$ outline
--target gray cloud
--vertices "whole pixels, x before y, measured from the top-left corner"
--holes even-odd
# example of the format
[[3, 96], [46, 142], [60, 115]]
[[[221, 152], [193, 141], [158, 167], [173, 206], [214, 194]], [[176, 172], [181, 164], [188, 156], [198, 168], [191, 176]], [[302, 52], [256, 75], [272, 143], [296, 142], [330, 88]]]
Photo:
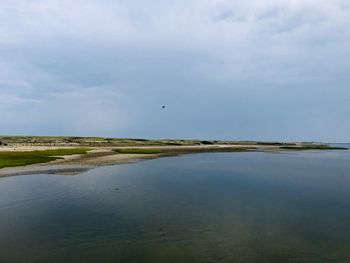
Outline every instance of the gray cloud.
[[[0, 13], [3, 22], [0, 26], [0, 117], [2, 121], [0, 134], [59, 134], [167, 138], [183, 137], [192, 138], [256, 139], [349, 141], [350, 125], [345, 122], [349, 113], [350, 91], [348, 87], [350, 62], [350, 29], [349, 6], [346, 1], [215, 1], [178, 1], [174, 2], [154, 1], [150, 2], [136, 1], [41, 1], [5, 0], [0, 3]], [[166, 110], [160, 109], [163, 104], [167, 105]]]

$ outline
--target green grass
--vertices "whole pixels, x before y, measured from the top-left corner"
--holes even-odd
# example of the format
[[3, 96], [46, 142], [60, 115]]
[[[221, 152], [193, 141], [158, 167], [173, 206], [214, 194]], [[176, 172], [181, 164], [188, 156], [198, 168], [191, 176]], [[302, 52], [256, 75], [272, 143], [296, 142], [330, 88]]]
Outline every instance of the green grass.
[[32, 154], [37, 154], [41, 156], [61, 156], [66, 155], [81, 154], [85, 154], [91, 149], [87, 148], [59, 148], [61, 149], [57, 149], [41, 150], [28, 152]]
[[158, 154], [169, 155], [186, 154], [195, 153], [216, 152], [244, 152], [250, 150], [256, 150], [256, 148], [252, 147], [247, 148], [237, 147], [234, 147], [230, 148], [177, 148], [171, 149], [167, 148], [163, 149], [155, 148], [121, 148], [113, 149], [115, 152], [123, 154]]
[[337, 147], [326, 145], [304, 145], [302, 146], [294, 146], [296, 147], [290, 146], [285, 146], [279, 147], [280, 149], [293, 150], [348, 150], [348, 148], [342, 147]]
[[23, 166], [32, 164], [43, 163], [49, 162], [60, 158], [59, 156], [69, 155], [76, 154], [84, 154], [90, 149], [86, 148], [73, 148], [69, 149], [59, 149], [31, 151], [22, 151], [0, 152], [0, 168], [8, 167]]
[[127, 154], [159, 154], [163, 152], [159, 149], [141, 148], [120, 148], [118, 149], [114, 149], [112, 150], [118, 153]]

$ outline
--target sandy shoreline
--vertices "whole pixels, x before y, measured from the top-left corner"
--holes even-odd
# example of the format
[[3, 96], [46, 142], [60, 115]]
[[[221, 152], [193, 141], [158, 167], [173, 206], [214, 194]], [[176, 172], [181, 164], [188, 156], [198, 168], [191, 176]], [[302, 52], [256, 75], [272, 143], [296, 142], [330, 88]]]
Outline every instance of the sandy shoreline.
[[[234, 151], [234, 149], [254, 149], [252, 145], [247, 146], [237, 145], [201, 145], [197, 146], [165, 146], [121, 147], [119, 148], [153, 148], [162, 149], [163, 153], [159, 154], [120, 154], [111, 150], [119, 147], [91, 147], [91, 151], [84, 155], [75, 155], [63, 156], [63, 158], [51, 162], [17, 167], [8, 167], [0, 169], [0, 177], [12, 176], [30, 174], [38, 174], [42, 173], [49, 174], [77, 174], [101, 166], [122, 164], [138, 162], [142, 160], [153, 159], [168, 156], [173, 156], [183, 154], [211, 152], [223, 152]], [[67, 147], [56, 147], [34, 146], [19, 146], [15, 147], [0, 147], [0, 151], [26, 151], [41, 150], [63, 148], [69, 148]], [[260, 147], [253, 150], [272, 150], [273, 147]]]
[[[83, 172], [100, 166], [132, 163], [144, 160], [186, 154], [213, 152], [235, 152], [246, 151], [279, 152], [289, 150], [287, 149], [281, 149], [279, 145], [271, 145], [251, 144], [247, 145], [233, 144], [217, 144], [213, 145], [159, 146], [154, 145], [150, 146], [130, 146], [126, 147], [110, 146], [98, 146], [90, 147], [88, 153], [80, 155], [77, 154], [73, 155], [60, 156], [61, 158], [51, 162], [35, 164], [25, 166], [9, 167], [0, 169], [0, 177], [14, 176], [18, 175], [33, 174], [78, 174]], [[53, 149], [76, 148], [76, 146], [54, 146], [20, 145], [13, 146], [0, 146], [0, 152], [13, 151], [29, 151]], [[141, 154], [119, 153], [112, 150], [117, 148], [157, 149], [161, 150], [161, 153], [151, 154]]]

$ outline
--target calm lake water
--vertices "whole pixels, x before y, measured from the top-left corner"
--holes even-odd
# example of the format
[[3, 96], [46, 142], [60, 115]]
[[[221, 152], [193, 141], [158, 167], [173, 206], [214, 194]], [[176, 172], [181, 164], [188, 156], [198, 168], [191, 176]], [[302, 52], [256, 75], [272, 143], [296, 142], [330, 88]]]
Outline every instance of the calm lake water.
[[103, 167], [75, 176], [49, 175], [29, 175], [5, 178], [0, 178], [0, 263], [23, 262], [28, 263], [67, 262], [160, 262], [164, 263], [181, 262], [245, 262], [256, 263], [313, 262], [317, 263], [350, 262], [350, 151], [324, 151], [320, 152], [294, 152], [277, 154], [259, 153], [216, 153], [198, 154], [152, 160], [126, 165]]

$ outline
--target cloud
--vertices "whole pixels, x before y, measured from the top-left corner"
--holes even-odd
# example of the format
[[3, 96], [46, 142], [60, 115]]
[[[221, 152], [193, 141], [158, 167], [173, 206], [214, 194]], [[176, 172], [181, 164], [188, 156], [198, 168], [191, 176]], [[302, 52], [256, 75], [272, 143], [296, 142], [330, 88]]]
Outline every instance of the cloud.
[[[350, 110], [346, 105], [350, 98], [349, 84], [350, 52], [347, 44], [350, 39], [350, 7], [347, 1], [334, 0], [330, 1], [273, 0], [261, 1], [192, 0], [168, 1], [87, 1], [3, 0], [0, 5], [0, 13], [3, 22], [0, 26], [0, 115], [5, 125], [0, 127], [0, 133], [70, 134], [139, 137], [199, 137], [251, 139], [298, 139], [347, 140], [350, 128], [343, 120]], [[158, 109], [163, 103], [168, 105], [166, 113]], [[302, 123], [297, 130], [294, 125], [295, 121]], [[342, 131], [333, 129], [336, 125], [342, 127]], [[31, 122], [22, 119], [36, 119]]]

